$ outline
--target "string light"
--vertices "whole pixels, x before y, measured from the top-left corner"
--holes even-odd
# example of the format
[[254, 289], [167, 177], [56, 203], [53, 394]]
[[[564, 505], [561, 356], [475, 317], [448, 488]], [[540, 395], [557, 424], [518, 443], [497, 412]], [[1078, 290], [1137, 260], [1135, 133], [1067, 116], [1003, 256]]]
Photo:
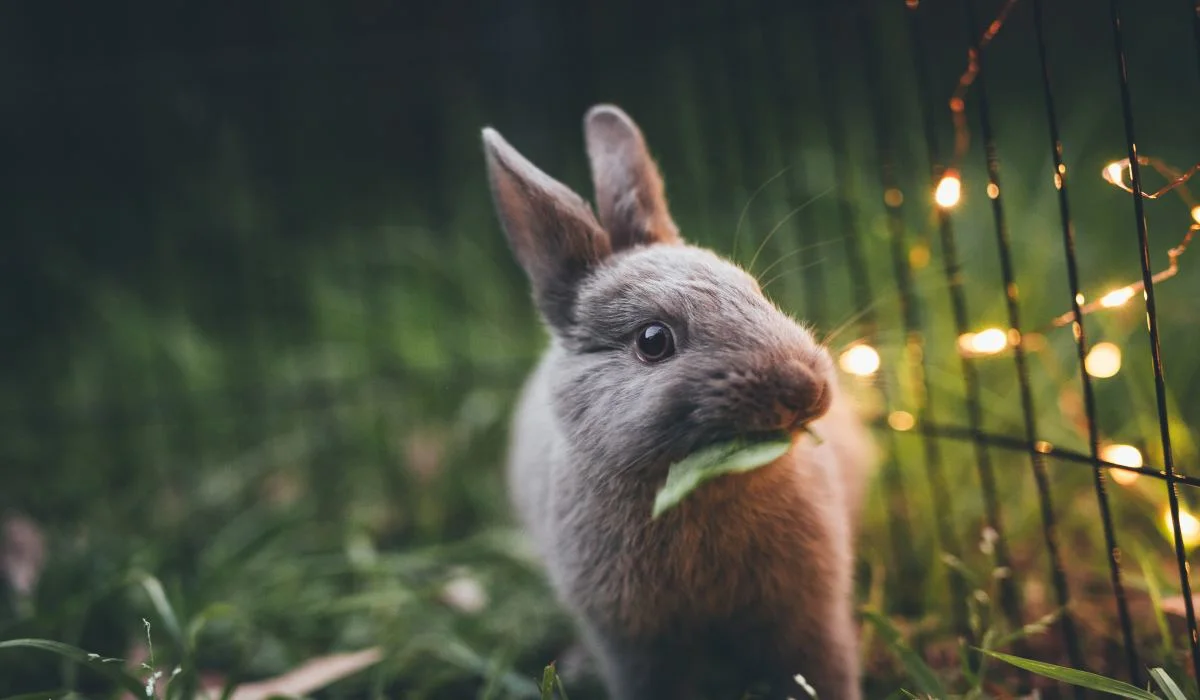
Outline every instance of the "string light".
[[[942, 210], [957, 206], [961, 198], [962, 182], [959, 166], [970, 146], [970, 133], [965, 112], [965, 96], [979, 74], [979, 54], [992, 42], [1003, 26], [1018, 0], [1005, 0], [998, 13], [982, 34], [978, 44], [967, 49], [967, 63], [948, 102], [955, 134], [953, 159], [934, 189], [934, 201]], [[1200, 205], [1194, 201], [1184, 185], [1200, 168], [1200, 162], [1185, 171], [1178, 171], [1158, 159], [1139, 156], [1138, 163], [1152, 168], [1168, 180], [1166, 185], [1152, 193], [1138, 192], [1145, 199], [1156, 199], [1173, 190], [1177, 191], [1189, 206], [1192, 223], [1181, 242], [1168, 252], [1168, 267], [1152, 276], [1151, 281], [1156, 284], [1175, 275], [1178, 271], [1178, 259], [1186, 249], [1196, 231], [1200, 230]], [[1144, 290], [1144, 281], [1139, 281], [1109, 291], [1096, 301], [1088, 304], [1080, 303], [1080, 314], [1084, 315], [1102, 309], [1118, 308]], [[1102, 177], [1111, 184], [1133, 194], [1132, 173], [1129, 158], [1108, 163], [1102, 170]], [[1073, 310], [1055, 318], [1049, 326], [1057, 328], [1072, 323], [1076, 317]], [[993, 183], [988, 183], [988, 196], [993, 199], [999, 197], [999, 188]], [[1061, 188], [1065, 168], [1061, 166], [1055, 174], [1055, 186]], [[909, 10], [916, 10], [918, 2], [908, 2]], [[1130, 182], [1125, 182], [1128, 173]]]
[[841, 354], [839, 361], [840, 367], [849, 374], [864, 377], [873, 375], [879, 368], [881, 361], [878, 352], [868, 344], [858, 344], [851, 347]]
[[[1136, 468], [1142, 467], [1144, 463], [1142, 454], [1136, 447], [1126, 444], [1108, 444], [1101, 449], [1099, 455], [1103, 461], [1124, 466]], [[1140, 476], [1139, 472], [1126, 470], [1109, 468], [1108, 472], [1113, 481], [1123, 486], [1127, 486], [1135, 482]]]
[[961, 353], [968, 356], [984, 356], [998, 354], [1007, 348], [1010, 343], [1009, 334], [999, 328], [988, 328], [976, 333], [966, 333], [959, 336], [958, 341], [958, 346]]
[[[1179, 243], [1168, 251], [1168, 264], [1166, 268], [1152, 275], [1151, 280], [1155, 285], [1178, 274], [1179, 259], [1185, 252], [1193, 237], [1200, 228], [1200, 205], [1196, 204], [1186, 184], [1200, 169], [1200, 162], [1185, 171], [1179, 171], [1157, 158], [1138, 156], [1139, 166], [1147, 166], [1168, 180], [1164, 186], [1153, 192], [1140, 191], [1140, 196], [1146, 199], [1154, 200], [1171, 191], [1177, 192], [1189, 208], [1192, 221]], [[1140, 292], [1144, 295], [1145, 281], [1139, 280], [1107, 292], [1096, 301], [1080, 305], [1080, 312], [1084, 315], [1099, 310], [1121, 307]], [[1107, 164], [1100, 173], [1105, 181], [1129, 193], [1133, 193], [1130, 160], [1128, 158]], [[1051, 323], [1051, 327], [1061, 327], [1073, 322], [1075, 318], [1074, 311], [1068, 311], [1055, 318]]]
[[1107, 342], [1095, 344], [1085, 357], [1085, 370], [1090, 376], [1098, 378], [1109, 378], [1116, 375], [1120, 371], [1122, 354], [1120, 349], [1117, 345]]

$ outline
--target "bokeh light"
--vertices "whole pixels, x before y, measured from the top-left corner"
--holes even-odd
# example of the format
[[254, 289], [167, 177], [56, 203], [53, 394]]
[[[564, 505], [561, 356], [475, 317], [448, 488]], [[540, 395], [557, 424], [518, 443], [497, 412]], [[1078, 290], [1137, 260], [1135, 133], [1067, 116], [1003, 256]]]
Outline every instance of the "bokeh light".
[[848, 373], [858, 376], [871, 376], [878, 370], [881, 361], [878, 353], [871, 345], [859, 344], [848, 349], [840, 355], [839, 363], [841, 368]]
[[[1142, 467], [1144, 463], [1142, 454], [1136, 447], [1126, 444], [1108, 444], [1101, 449], [1099, 455], [1103, 461], [1130, 467]], [[1123, 485], [1129, 485], [1133, 483], [1139, 478], [1140, 474], [1136, 472], [1109, 468], [1109, 474], [1114, 482]]]
[[1090, 350], [1085, 359], [1085, 369], [1090, 376], [1098, 378], [1109, 378], [1116, 375], [1121, 367], [1121, 349], [1113, 343], [1103, 342], [1097, 344]]
[[934, 196], [935, 201], [937, 205], [943, 208], [949, 208], [953, 207], [959, 203], [961, 196], [961, 180], [956, 170], [949, 170], [942, 178], [937, 185]]

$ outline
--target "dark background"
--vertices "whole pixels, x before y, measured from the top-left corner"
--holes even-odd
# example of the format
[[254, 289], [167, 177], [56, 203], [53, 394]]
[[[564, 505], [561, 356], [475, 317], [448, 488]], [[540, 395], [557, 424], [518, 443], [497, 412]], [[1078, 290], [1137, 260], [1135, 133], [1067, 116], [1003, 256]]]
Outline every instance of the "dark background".
[[[896, 408], [914, 411], [919, 399], [900, 365], [903, 341], [880, 176], [886, 168], [902, 192], [906, 244], [930, 254], [910, 258], [938, 421], [962, 425], [962, 390], [942, 254], [930, 209], [930, 167], [949, 165], [953, 131], [946, 103], [963, 68], [970, 36], [960, 0], [872, 2], [620, 3], [308, 1], [200, 4], [36, 1], [0, 5], [0, 323], [4, 362], [0, 363], [0, 511], [27, 515], [47, 534], [47, 562], [35, 592], [0, 608], [0, 638], [49, 637], [117, 657], [141, 637], [147, 602], [125, 584], [130, 570], [158, 575], [186, 619], [221, 601], [239, 607], [235, 622], [215, 624], [195, 654], [209, 667], [267, 676], [327, 650], [382, 643], [391, 651], [375, 682], [437, 697], [468, 697], [483, 679], [531, 677], [564, 645], [570, 631], [511, 537], [500, 466], [511, 397], [545, 340], [490, 208], [478, 130], [490, 124], [539, 166], [589, 197], [580, 118], [592, 103], [616, 102], [640, 123], [664, 172], [674, 213], [687, 238], [746, 262], [771, 229], [757, 271], [774, 262], [772, 296], [844, 347], [864, 332], [843, 241], [857, 235], [873, 282], [879, 346]], [[1044, 7], [1085, 294], [1090, 298], [1141, 277], [1131, 197], [1099, 179], [1102, 166], [1127, 155], [1107, 3], [1059, 0]], [[1070, 309], [1031, 1], [1020, 0], [984, 58], [1004, 206], [1027, 329]], [[1200, 48], [1187, 1], [1123, 3], [1139, 150], [1184, 169], [1200, 159]], [[917, 581], [889, 579], [888, 594], [934, 616], [943, 602], [933, 522], [945, 516], [973, 547], [983, 515], [969, 447], [945, 445], [954, 494], [949, 512], [933, 512], [917, 440], [905, 436], [897, 454], [908, 493]], [[1125, 369], [1097, 385], [1100, 432], [1162, 464], [1144, 319], [1137, 303], [1089, 318], [1089, 338], [1121, 345]], [[967, 98], [972, 145], [963, 162], [964, 200], [953, 216], [972, 328], [1007, 325], [974, 87]], [[1054, 463], [1052, 472], [1077, 591], [1097, 607], [1087, 646], [1098, 671], [1120, 658], [1088, 468]], [[1200, 278], [1185, 255], [1178, 276], [1157, 288], [1177, 463], [1194, 474]], [[1087, 451], [1078, 413], [1079, 370], [1069, 329], [1058, 329], [1032, 363], [1041, 436], [1059, 446]], [[997, 454], [1009, 531], [1024, 586], [1044, 585], [1045, 557], [1027, 457]], [[1178, 583], [1160, 523], [1166, 490], [1146, 478], [1116, 495], [1122, 532], [1157, 559], [1164, 588]], [[1010, 358], [982, 362], [986, 428], [1019, 436], [1020, 411]], [[0, 651], [0, 693], [28, 692], [61, 684], [58, 661]], [[1173, 195], [1146, 204], [1156, 270], [1189, 224], [1188, 205]], [[437, 603], [438, 582], [466, 571], [486, 584], [490, 605], [474, 616]], [[864, 544], [863, 565], [887, 557], [888, 510], [880, 501]], [[925, 108], [934, 118], [939, 159], [930, 163], [920, 117]], [[914, 78], [914, 55], [926, 65], [931, 95], [923, 101]], [[981, 27], [1001, 8], [991, 1], [972, 3]], [[923, 41], [913, 44], [905, 13], [916, 11]], [[1138, 634], [1158, 649], [1150, 617]]]

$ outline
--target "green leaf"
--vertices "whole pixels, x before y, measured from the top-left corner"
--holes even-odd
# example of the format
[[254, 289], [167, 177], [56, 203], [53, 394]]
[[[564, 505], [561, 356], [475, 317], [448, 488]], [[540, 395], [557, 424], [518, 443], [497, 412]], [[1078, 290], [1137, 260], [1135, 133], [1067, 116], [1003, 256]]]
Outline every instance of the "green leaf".
[[782, 434], [777, 437], [766, 441], [760, 440], [749, 442], [741, 440], [715, 445], [702, 449], [670, 467], [665, 484], [657, 493], [653, 509], [654, 518], [681, 502], [687, 495], [704, 483], [723, 474], [747, 472], [770, 463], [787, 453], [793, 444], [786, 435]]
[[100, 657], [73, 646], [49, 640], [27, 638], [0, 642], [0, 649], [23, 648], [40, 650], [54, 653], [89, 668], [113, 681], [137, 697], [144, 697], [145, 690], [141, 680], [123, 671], [119, 666], [103, 663]]
[[899, 657], [909, 675], [916, 684], [921, 693], [940, 699], [947, 697], [947, 693], [937, 675], [923, 660], [919, 655], [904, 643], [899, 632], [885, 616], [870, 610], [862, 610], [865, 619], [873, 624], [890, 647]]
[[1166, 696], [1167, 700], [1188, 700], [1185, 694], [1170, 676], [1166, 672], [1163, 668], [1158, 667], [1150, 669], [1150, 676]]
[[1092, 673], [987, 650], [979, 649], [980, 652], [1006, 662], [1014, 666], [1039, 675], [1076, 686], [1108, 693], [1120, 697], [1138, 700], [1160, 700], [1153, 694], [1126, 683]]

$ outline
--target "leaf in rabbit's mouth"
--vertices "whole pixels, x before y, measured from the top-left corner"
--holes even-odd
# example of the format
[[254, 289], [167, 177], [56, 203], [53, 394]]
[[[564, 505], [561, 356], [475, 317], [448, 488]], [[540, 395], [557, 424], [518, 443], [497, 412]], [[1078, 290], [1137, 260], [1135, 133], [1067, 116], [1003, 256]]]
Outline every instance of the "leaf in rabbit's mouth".
[[[704, 483], [724, 474], [748, 472], [771, 463], [785, 454], [792, 448], [793, 442], [791, 435], [782, 432], [763, 434], [705, 446], [669, 468], [667, 479], [656, 495], [652, 517], [656, 518], [664, 512], [680, 503], [686, 496]], [[808, 430], [809, 434], [815, 438], [815, 434]]]

